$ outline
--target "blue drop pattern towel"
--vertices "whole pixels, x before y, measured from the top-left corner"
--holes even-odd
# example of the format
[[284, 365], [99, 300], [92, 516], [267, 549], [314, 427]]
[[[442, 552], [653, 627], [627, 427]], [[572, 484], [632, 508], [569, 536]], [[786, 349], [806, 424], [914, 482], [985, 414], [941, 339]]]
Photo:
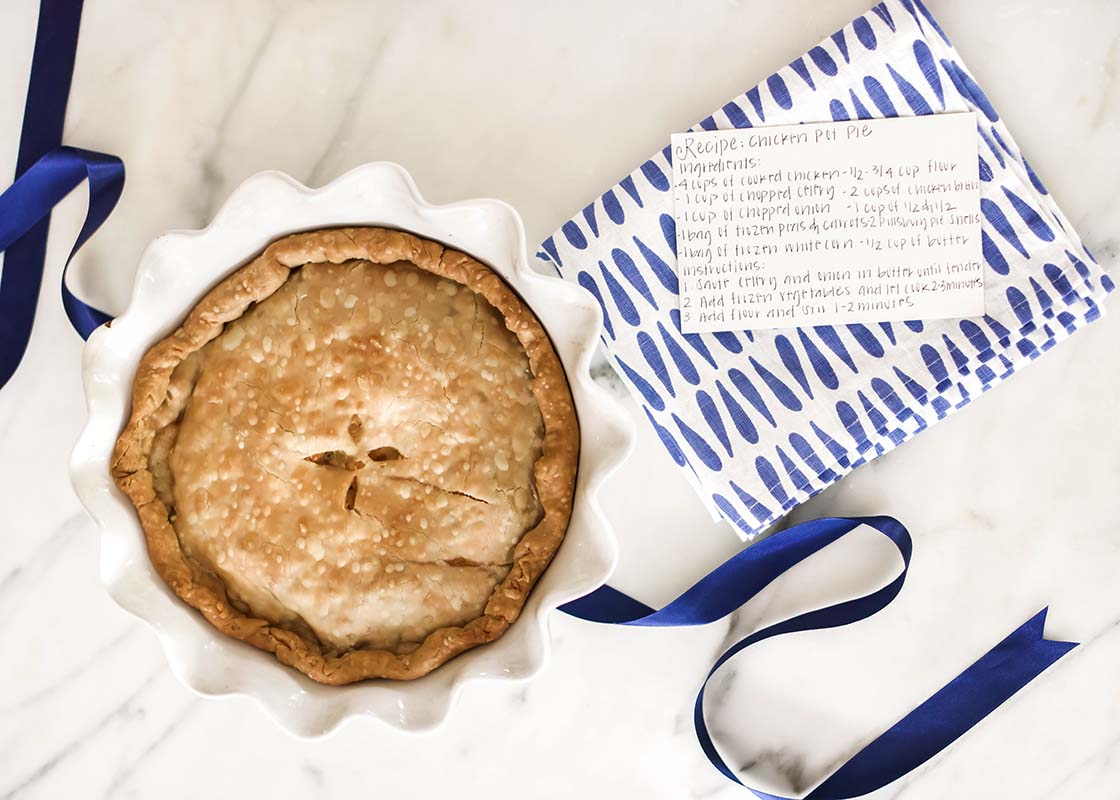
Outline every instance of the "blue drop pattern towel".
[[680, 328], [670, 147], [665, 147], [567, 222], [543, 243], [537, 256], [595, 296], [603, 310], [602, 341], [609, 356], [669, 454], [716, 517], [723, 517], [747, 540], [855, 468], [898, 446], [1002, 381], [1101, 314], [1103, 297], [1114, 288], [1032, 169], [1001, 118], [921, 0], [886, 0], [694, 126], [693, 131], [969, 111], [977, 111], [986, 315], [979, 318], [684, 334]]

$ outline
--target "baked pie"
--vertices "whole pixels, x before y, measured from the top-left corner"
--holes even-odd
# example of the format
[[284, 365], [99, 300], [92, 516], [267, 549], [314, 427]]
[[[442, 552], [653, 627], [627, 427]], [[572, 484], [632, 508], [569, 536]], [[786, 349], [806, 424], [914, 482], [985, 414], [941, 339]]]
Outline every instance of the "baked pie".
[[280, 239], [211, 290], [173, 333], [146, 352], [134, 378], [131, 417], [117, 441], [111, 465], [114, 479], [137, 508], [154, 568], [171, 589], [221, 631], [267, 651], [321, 683], [342, 684], [368, 678], [412, 679], [424, 675], [464, 650], [495, 639], [513, 622], [562, 541], [570, 516], [579, 445], [575, 407], [559, 360], [537, 317], [492, 270], [465, 254], [400, 231], [374, 227], [309, 231]]

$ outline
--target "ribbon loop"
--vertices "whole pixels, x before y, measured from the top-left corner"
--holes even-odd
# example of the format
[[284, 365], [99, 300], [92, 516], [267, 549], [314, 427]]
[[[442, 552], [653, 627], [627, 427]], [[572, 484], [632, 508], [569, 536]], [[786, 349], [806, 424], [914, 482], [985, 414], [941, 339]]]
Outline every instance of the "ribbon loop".
[[50, 214], [53, 208], [83, 180], [89, 180], [90, 198], [85, 220], [62, 272], [61, 290], [63, 305], [72, 324], [84, 338], [111, 317], [77, 299], [66, 287], [66, 272], [76, 252], [105, 221], [117, 203], [124, 185], [124, 165], [117, 157], [60, 145], [83, 3], [70, 0], [42, 0], [14, 184], [0, 195], [0, 251], [5, 253], [0, 288], [0, 387], [6, 384], [20, 364], [30, 337], [44, 266]]
[[[865, 619], [888, 605], [901, 590], [911, 561], [912, 539], [903, 524], [889, 517], [819, 519], [794, 526], [737, 553], [663, 608], [654, 610], [607, 585], [560, 608], [579, 619], [603, 623], [663, 627], [691, 626], [712, 623], [742, 606], [790, 568], [865, 524], [883, 535], [896, 547], [904, 563], [901, 572], [890, 583], [864, 596], [809, 611], [751, 633], [724, 651], [712, 666], [698, 692], [693, 714], [696, 736], [709, 761], [730, 780], [743, 784], [719, 753], [705, 723], [703, 705], [707, 683], [726, 662], [751, 645], [782, 634], [836, 627]], [[871, 743], [805, 796], [805, 800], [842, 800], [875, 791], [920, 765], [954, 741], [1076, 645], [1042, 639], [1045, 608]], [[786, 799], [752, 788], [752, 793], [765, 800]]]

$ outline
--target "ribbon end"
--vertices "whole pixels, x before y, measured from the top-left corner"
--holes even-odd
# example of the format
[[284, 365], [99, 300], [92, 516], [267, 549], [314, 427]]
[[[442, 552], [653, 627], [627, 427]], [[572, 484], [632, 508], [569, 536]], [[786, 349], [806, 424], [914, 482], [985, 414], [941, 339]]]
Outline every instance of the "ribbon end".
[[1054, 656], [1054, 661], [1078, 646], [1079, 642], [1045, 638], [1044, 634], [1045, 624], [1049, 608], [1047, 605], [1023, 625], [1022, 629], [1038, 639], [1041, 645]]

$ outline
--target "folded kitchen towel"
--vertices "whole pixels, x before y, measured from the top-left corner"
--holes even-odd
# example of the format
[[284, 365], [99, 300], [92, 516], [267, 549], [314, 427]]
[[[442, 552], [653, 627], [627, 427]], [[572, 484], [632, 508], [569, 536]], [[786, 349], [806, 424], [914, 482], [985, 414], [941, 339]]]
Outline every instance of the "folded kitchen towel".
[[982, 318], [682, 334], [678, 306], [670, 147], [663, 149], [581, 211], [544, 242], [538, 256], [596, 296], [603, 308], [605, 349], [666, 448], [713, 513], [731, 522], [745, 539], [757, 534], [784, 514], [858, 466], [890, 450], [983, 393], [1101, 314], [1102, 297], [1114, 288], [1032, 170], [994, 108], [921, 0], [887, 0], [700, 122], [693, 131], [976, 110], [987, 314]]

